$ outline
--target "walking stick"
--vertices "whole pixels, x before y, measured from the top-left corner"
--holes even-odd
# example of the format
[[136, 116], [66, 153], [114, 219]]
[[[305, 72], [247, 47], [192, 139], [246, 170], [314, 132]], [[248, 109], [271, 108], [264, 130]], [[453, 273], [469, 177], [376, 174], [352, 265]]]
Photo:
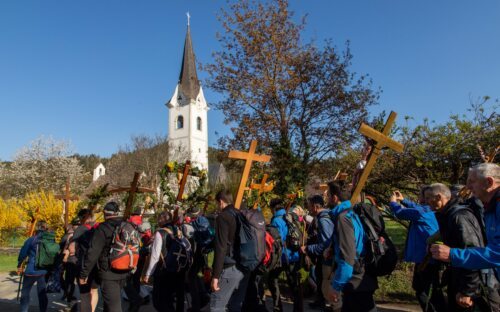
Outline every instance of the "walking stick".
[[16, 299], [19, 303], [20, 299], [20, 293], [23, 280], [24, 276], [24, 267], [25, 263], [24, 261], [21, 265], [21, 270], [20, 277], [18, 285], [17, 295], [17, 299]]

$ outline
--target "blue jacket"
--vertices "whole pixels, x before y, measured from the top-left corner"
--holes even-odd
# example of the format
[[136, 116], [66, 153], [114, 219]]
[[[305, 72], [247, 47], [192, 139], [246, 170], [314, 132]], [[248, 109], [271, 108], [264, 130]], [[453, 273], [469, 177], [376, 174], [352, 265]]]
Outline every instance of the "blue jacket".
[[496, 278], [500, 280], [499, 267], [500, 269], [500, 190], [497, 190], [495, 195], [485, 208], [484, 218], [487, 242], [487, 246], [483, 248], [477, 247], [464, 249], [452, 248], [450, 252], [450, 258], [452, 266], [474, 270], [475, 269], [484, 269], [491, 268], [495, 269]]
[[36, 235], [29, 238], [25, 241], [20, 251], [18, 258], [18, 267], [20, 267], [23, 261], [28, 257], [27, 264], [25, 270], [25, 275], [34, 276], [38, 276], [47, 274], [47, 270], [36, 270], [35, 265], [37, 245], [38, 239], [42, 232], [38, 232]]
[[[288, 228], [287, 224], [285, 220], [286, 210], [281, 208], [280, 210], [276, 211], [271, 221], [271, 225], [277, 228], [280, 234], [282, 241], [286, 243], [286, 238], [288, 234]], [[289, 263], [294, 263], [299, 261], [299, 252], [293, 252], [287, 248], [282, 248], [282, 263], [286, 264]]]
[[[332, 217], [335, 225], [333, 240], [335, 259], [337, 266], [334, 277], [332, 280], [332, 287], [338, 291], [342, 291], [349, 282], [353, 276], [354, 266], [357, 261], [363, 253], [364, 245], [364, 231], [360, 220], [356, 213], [352, 210], [350, 201], [344, 201], [336, 206], [331, 212]], [[349, 210], [345, 214], [339, 215], [345, 210]]]
[[330, 216], [330, 209], [326, 209], [322, 211], [317, 215], [318, 235], [318, 241], [316, 244], [308, 245], [307, 248], [307, 253], [310, 254], [322, 257], [324, 250], [330, 246], [334, 227], [332, 219]]
[[434, 212], [426, 205], [422, 206], [406, 199], [401, 202], [406, 208], [395, 202], [391, 202], [390, 206], [394, 214], [398, 219], [411, 221], [407, 236], [404, 260], [408, 262], [421, 263], [423, 260], [427, 252], [427, 238], [440, 230]]

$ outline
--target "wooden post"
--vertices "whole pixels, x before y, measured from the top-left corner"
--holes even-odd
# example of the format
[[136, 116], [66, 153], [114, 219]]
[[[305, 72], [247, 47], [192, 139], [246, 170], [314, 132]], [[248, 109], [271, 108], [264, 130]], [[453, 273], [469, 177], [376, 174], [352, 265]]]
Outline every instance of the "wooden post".
[[178, 202], [182, 201], [182, 198], [189, 173], [190, 167], [191, 169], [191, 164], [189, 160], [187, 160], [184, 168], [183, 175], [179, 183], [179, 187], [178, 194], [176, 199]]
[[133, 180], [131, 183], [130, 187], [120, 187], [115, 189], [109, 190], [109, 193], [117, 193], [128, 192], [129, 194], [126, 205], [124, 213], [124, 220], [128, 219], [132, 212], [132, 207], [136, 193], [153, 193], [157, 192], [153, 189], [143, 187], [139, 187], [139, 181], [141, 173], [135, 171]]
[[235, 208], [239, 209], [240, 207], [244, 192], [246, 188], [246, 185], [252, 164], [253, 161], [260, 162], [269, 162], [271, 158], [269, 155], [261, 155], [255, 154], [256, 149], [257, 145], [257, 141], [252, 139], [249, 151], [247, 152], [232, 150], [229, 153], [229, 158], [245, 160], [246, 161], [244, 169], [242, 175], [235, 202], [234, 204]]
[[69, 222], [69, 209], [70, 201], [78, 200], [80, 198], [77, 196], [71, 196], [70, 189], [70, 178], [68, 177], [66, 181], [65, 190], [65, 194], [63, 195], [56, 195], [54, 198], [59, 199], [64, 201], [64, 220], [65, 228], [68, 226]]
[[376, 142], [371, 151], [366, 164], [361, 175], [358, 180], [351, 197], [351, 203], [353, 204], [357, 201], [360, 194], [375, 163], [383, 148], [387, 147], [401, 153], [405, 147], [400, 143], [395, 141], [388, 136], [397, 115], [395, 112], [391, 112], [382, 132], [376, 130], [363, 123], [361, 125], [358, 131], [365, 136]]
[[31, 221], [30, 227], [28, 231], [28, 237], [34, 236], [33, 235], [35, 230], [36, 224], [38, 220], [37, 216], [40, 210], [40, 206], [38, 206], [35, 211], [34, 215], [33, 216], [32, 223]]
[[254, 203], [253, 208], [253, 209], [257, 209], [260, 199], [260, 197], [262, 193], [266, 193], [272, 191], [274, 187], [274, 183], [272, 182], [268, 184], [266, 184], [268, 178], [268, 174], [264, 174], [260, 184], [251, 183], [249, 189], [252, 190], [257, 190], [258, 192], [257, 197]]

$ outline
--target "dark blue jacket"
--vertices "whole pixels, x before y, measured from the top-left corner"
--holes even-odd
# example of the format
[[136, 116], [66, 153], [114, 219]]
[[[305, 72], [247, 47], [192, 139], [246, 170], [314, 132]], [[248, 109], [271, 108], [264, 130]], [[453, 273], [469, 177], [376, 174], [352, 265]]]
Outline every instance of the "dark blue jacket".
[[47, 274], [47, 270], [36, 270], [35, 266], [36, 256], [37, 244], [40, 236], [42, 232], [38, 232], [36, 235], [29, 238], [25, 241], [20, 251], [18, 258], [18, 267], [20, 267], [23, 261], [28, 257], [27, 264], [25, 270], [25, 275], [34, 276], [38, 276]]
[[[280, 210], [276, 211], [271, 221], [271, 225], [277, 228], [280, 234], [282, 241], [286, 243], [286, 238], [288, 234], [288, 228], [287, 224], [285, 220], [286, 210], [281, 208]], [[299, 261], [299, 252], [293, 252], [287, 248], [282, 248], [282, 263], [286, 264], [287, 263], [294, 263]]]
[[[354, 271], [354, 267], [363, 253], [364, 245], [364, 231], [360, 220], [356, 213], [352, 210], [350, 201], [344, 201], [336, 206], [331, 212], [332, 217], [335, 225], [333, 240], [335, 259], [337, 267], [332, 283], [332, 287], [338, 291], [342, 291], [350, 281], [353, 276]], [[360, 269], [359, 273], [364, 274], [363, 268], [357, 268]], [[363, 279], [360, 276], [359, 280]], [[352, 285], [349, 287], [356, 287]]]
[[450, 258], [452, 266], [465, 268], [468, 269], [484, 269], [491, 268], [495, 269], [496, 278], [500, 280], [499, 267], [500, 269], [500, 190], [498, 190], [492, 199], [485, 207], [484, 218], [487, 242], [487, 246], [483, 248], [479, 247], [463, 249], [452, 248], [450, 252]]
[[391, 202], [390, 206], [394, 214], [398, 219], [411, 221], [407, 236], [404, 260], [408, 262], [421, 263], [427, 252], [427, 238], [440, 230], [434, 213], [427, 204], [422, 206], [406, 199], [401, 202], [406, 208], [395, 202]]
[[318, 229], [317, 227], [318, 236], [318, 240], [316, 244], [308, 245], [307, 248], [307, 253], [310, 254], [322, 257], [324, 251], [330, 246], [332, 238], [334, 227], [332, 219], [330, 216], [330, 210], [326, 209], [317, 214], [317, 221]]

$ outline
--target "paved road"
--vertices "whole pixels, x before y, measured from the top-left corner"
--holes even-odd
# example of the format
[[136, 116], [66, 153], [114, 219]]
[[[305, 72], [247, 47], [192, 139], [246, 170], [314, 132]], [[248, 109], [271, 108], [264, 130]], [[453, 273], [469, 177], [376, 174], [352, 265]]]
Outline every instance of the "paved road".
[[[18, 276], [5, 273], [0, 273], [0, 311], [18, 311], [19, 306], [16, 300], [19, 277]], [[68, 311], [70, 310], [66, 302], [60, 300], [61, 298], [61, 294], [49, 294], [49, 312], [64, 311]], [[378, 305], [380, 311], [407, 311], [411, 312], [416, 311], [421, 311], [417, 306], [409, 305]], [[36, 290], [36, 285], [32, 290], [30, 297], [30, 305], [31, 303], [30, 311], [34, 312], [38, 311], [37, 305], [38, 306]], [[146, 306], [141, 307], [140, 312], [156, 312], [151, 304]], [[292, 312], [292, 304], [285, 304], [284, 308], [285, 312]], [[99, 304], [97, 311], [102, 312], [102, 304]], [[271, 308], [272, 302], [267, 301], [269, 308]], [[124, 302], [124, 311], [126, 311], [127, 302]], [[312, 310], [306, 309], [306, 311], [319, 311], [317, 310]]]

